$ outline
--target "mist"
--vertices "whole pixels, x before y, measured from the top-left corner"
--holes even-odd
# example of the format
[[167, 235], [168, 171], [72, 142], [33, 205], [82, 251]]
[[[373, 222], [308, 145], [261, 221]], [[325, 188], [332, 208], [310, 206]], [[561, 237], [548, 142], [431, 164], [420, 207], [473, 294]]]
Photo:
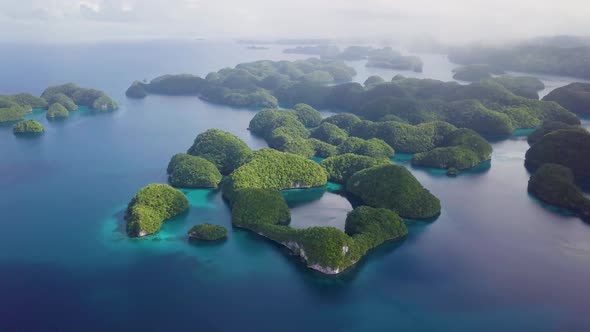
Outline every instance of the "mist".
[[583, 35], [590, 30], [590, 3], [583, 0], [548, 1], [544, 0], [423, 0], [405, 1], [368, 0], [364, 1], [308, 0], [293, 1], [259, 0], [244, 1], [234, 0], [170, 0], [166, 1], [148, 0], [34, 0], [16, 1], [2, 0], [0, 4], [0, 36], [4, 41], [57, 43], [64, 42], [161, 38], [205, 38], [209, 39], [232, 38], [270, 39], [277, 38], [321, 38], [374, 41], [407, 41], [416, 39], [433, 40], [448, 43], [458, 43], [474, 41], [507, 41], [539, 36], [562, 35]]

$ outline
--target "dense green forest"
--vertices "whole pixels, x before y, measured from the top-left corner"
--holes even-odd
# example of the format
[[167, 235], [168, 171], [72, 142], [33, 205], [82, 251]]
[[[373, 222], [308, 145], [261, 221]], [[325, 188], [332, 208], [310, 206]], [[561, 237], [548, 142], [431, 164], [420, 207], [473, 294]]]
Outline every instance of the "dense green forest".
[[84, 106], [97, 111], [110, 111], [115, 110], [119, 107], [115, 102], [102, 91], [94, 89], [83, 88], [71, 83], [62, 85], [49, 87], [42, 93], [41, 97], [36, 97], [30, 94], [24, 93], [10, 95], [0, 96], [0, 123], [17, 121], [21, 120], [34, 109], [44, 109], [48, 111], [46, 115], [47, 119], [67, 118], [70, 112], [77, 110], [79, 106]]

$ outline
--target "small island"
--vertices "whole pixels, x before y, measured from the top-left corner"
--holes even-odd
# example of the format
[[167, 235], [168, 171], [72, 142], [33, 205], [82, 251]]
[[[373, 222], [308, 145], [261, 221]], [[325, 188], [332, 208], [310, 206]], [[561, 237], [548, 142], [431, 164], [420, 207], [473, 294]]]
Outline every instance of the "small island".
[[377, 208], [386, 208], [395, 211], [403, 218], [428, 220], [435, 218], [441, 213], [441, 208], [440, 201], [418, 182], [414, 176], [404, 167], [392, 164], [367, 168], [356, 173], [349, 178], [346, 184], [346, 190], [361, 199], [366, 205]]
[[[304, 156], [266, 148], [254, 152], [244, 148], [245, 144], [237, 137], [219, 130], [212, 129], [198, 135], [188, 154], [180, 154], [173, 157], [167, 170], [171, 177], [184, 163], [188, 163], [187, 169], [203, 169], [203, 160], [211, 166], [226, 165], [229, 173], [220, 184], [221, 174], [215, 174], [212, 186], [220, 185], [224, 198], [231, 209], [233, 225], [251, 231], [286, 247], [294, 254], [300, 257], [309, 268], [325, 274], [338, 274], [355, 264], [369, 251], [387, 241], [401, 239], [408, 233], [401, 216], [417, 219], [433, 220], [440, 212], [440, 202], [421, 185], [410, 172], [400, 166], [393, 165], [388, 158], [378, 158], [352, 153], [343, 154], [326, 159], [320, 164]], [[298, 229], [290, 227], [291, 213], [281, 190], [292, 189], [306, 189], [326, 186], [329, 179], [345, 185], [344, 189], [349, 196], [356, 195], [363, 204], [356, 207], [347, 217], [344, 231], [331, 227], [320, 226]], [[128, 236], [139, 237], [157, 233], [163, 222], [181, 213], [188, 208], [188, 201], [182, 192], [164, 184], [153, 184], [141, 189], [129, 203], [126, 215]], [[309, 132], [303, 123], [309, 117], [298, 118], [296, 110], [270, 110], [258, 112], [251, 124], [251, 130], [267, 136], [280, 129], [288, 133], [292, 130]], [[225, 229], [215, 225], [204, 224], [196, 226], [189, 231], [190, 238], [209, 240], [224, 238], [227, 234]], [[344, 127], [351, 125], [350, 119], [361, 121], [348, 116], [332, 121]], [[306, 114], [314, 114], [308, 107], [301, 105]], [[342, 130], [336, 124], [320, 121], [326, 125], [330, 125]], [[244, 158], [233, 165], [236, 156]], [[288, 126], [277, 126], [277, 122]]]
[[417, 166], [436, 168], [440, 168], [449, 170], [449, 175], [457, 175], [458, 171], [471, 168], [491, 159], [493, 148], [488, 142], [475, 132], [469, 129], [457, 129], [445, 136], [440, 146], [432, 150], [414, 155], [411, 161], [412, 165]]
[[195, 139], [192, 145], [187, 152], [190, 155], [201, 157], [213, 163], [223, 175], [227, 175], [231, 173], [246, 162], [250, 157], [252, 153], [250, 149], [244, 142], [234, 135], [217, 129], [210, 129], [198, 135]]
[[49, 87], [38, 97], [26, 93], [4, 96], [0, 96], [0, 123], [20, 121], [29, 113], [34, 109], [42, 109], [47, 110], [46, 116], [48, 119], [67, 118], [70, 112], [78, 110], [80, 105], [96, 111], [110, 111], [115, 110], [119, 107], [115, 102], [102, 91], [94, 89], [82, 88], [72, 83], [62, 85]]
[[590, 155], [590, 133], [581, 127], [574, 129], [562, 129], [551, 132], [542, 137], [538, 142], [532, 145], [525, 155], [525, 165], [529, 171], [534, 172], [544, 164], [549, 163], [562, 165], [570, 169], [573, 173], [577, 181], [585, 181], [590, 179], [590, 158], [586, 157]]
[[567, 209], [576, 213], [579, 217], [585, 221], [590, 221], [590, 201], [579, 188], [575, 183], [575, 178], [573, 172], [568, 168], [559, 164], [546, 163], [541, 166], [531, 177], [528, 184], [528, 191], [544, 202], [559, 207]]
[[453, 76], [454, 79], [463, 81], [472, 82], [477, 82], [482, 80], [491, 78], [493, 75], [497, 75], [504, 74], [504, 72], [491, 66], [487, 65], [468, 65], [466, 66], [458, 67], [453, 70], [454, 75]]
[[556, 102], [570, 111], [580, 115], [590, 115], [590, 83], [572, 83], [562, 87], [558, 88], [550, 92], [543, 100]]
[[201, 241], [218, 241], [227, 238], [227, 230], [225, 227], [208, 223], [203, 224], [195, 225], [188, 231], [188, 235], [190, 239], [200, 240]]
[[206, 159], [186, 154], [178, 154], [173, 156], [167, 168], [167, 172], [169, 175], [169, 181], [172, 186], [186, 188], [216, 188], [221, 181], [222, 175], [213, 163]]
[[153, 234], [159, 231], [164, 221], [176, 216], [187, 210], [189, 205], [188, 200], [184, 194], [168, 185], [162, 184], [151, 184], [140, 189], [129, 203], [126, 211], [125, 218], [127, 222], [127, 234], [131, 237], [142, 237]]
[[44, 133], [44, 128], [42, 124], [37, 121], [33, 120], [25, 120], [27, 121], [22, 121], [16, 124], [13, 128], [13, 133], [18, 136], [38, 136]]

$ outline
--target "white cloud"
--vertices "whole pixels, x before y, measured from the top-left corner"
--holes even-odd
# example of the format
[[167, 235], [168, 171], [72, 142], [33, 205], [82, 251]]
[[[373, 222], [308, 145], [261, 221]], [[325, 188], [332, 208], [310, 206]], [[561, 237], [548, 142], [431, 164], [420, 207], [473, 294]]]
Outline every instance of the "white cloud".
[[496, 39], [515, 38], [548, 34], [581, 34], [590, 32], [590, 4], [585, 0], [562, 0], [558, 1], [540, 0], [371, 0], [357, 1], [335, 0], [306, 0], [292, 1], [270, 0], [18, 0], [0, 0], [0, 36], [5, 40], [43, 40], [50, 36], [62, 40], [98, 39], [148, 37], [184, 37], [189, 36], [212, 37], [355, 37], [368, 36], [391, 37], [418, 35], [431, 35], [448, 40], [469, 39]]

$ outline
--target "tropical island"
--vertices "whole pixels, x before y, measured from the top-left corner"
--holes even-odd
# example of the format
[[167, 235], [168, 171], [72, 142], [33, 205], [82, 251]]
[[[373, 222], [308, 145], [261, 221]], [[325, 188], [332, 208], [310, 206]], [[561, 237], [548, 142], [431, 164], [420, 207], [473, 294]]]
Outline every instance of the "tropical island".
[[506, 73], [502, 70], [499, 70], [489, 65], [481, 65], [476, 64], [472, 65], [468, 65], [456, 68], [453, 71], [454, 75], [453, 76], [454, 79], [459, 80], [470, 82], [475, 82], [490, 78], [494, 75], [500, 75]]
[[40, 135], [44, 133], [44, 128], [42, 124], [34, 120], [28, 120], [22, 121], [17, 123], [13, 128], [13, 133], [18, 136], [22, 135], [31, 136], [36, 136]]
[[[508, 138], [515, 129], [538, 128], [544, 121], [557, 121], [573, 125], [581, 123], [576, 115], [557, 103], [538, 99], [537, 91], [543, 86], [537, 79], [506, 76], [495, 77], [465, 85], [428, 79], [416, 79], [396, 76], [390, 82], [374, 76], [365, 86], [349, 82], [355, 71], [340, 61], [309, 59], [294, 61], [259, 61], [241, 64], [232, 69], [225, 69], [209, 74], [205, 79], [187, 74], [162, 76], [147, 83], [135, 82], [130, 88], [136, 96], [153, 93], [172, 95], [194, 95], [209, 101], [234, 106], [265, 108], [281, 107], [295, 109], [297, 104], [305, 104], [316, 109], [326, 109], [343, 113], [351, 113], [362, 121], [357, 124], [358, 130], [349, 127], [343, 129], [358, 133], [352, 135], [365, 139], [379, 138], [391, 145], [398, 152], [425, 152], [399, 149], [392, 143], [393, 137], [386, 139], [382, 137], [392, 127], [399, 128], [392, 131], [425, 131], [420, 126], [431, 127], [433, 122], [442, 121], [459, 128], [471, 129], [486, 138]], [[334, 131], [332, 126], [320, 130]], [[364, 129], [366, 133], [359, 133], [360, 129]], [[320, 132], [310, 137], [320, 136]]]
[[552, 91], [542, 99], [548, 101], [554, 101], [575, 114], [582, 115], [590, 115], [590, 83], [580, 83], [576, 82], [556, 89]]
[[203, 223], [205, 224], [200, 224], [192, 227], [188, 232], [189, 238], [198, 240], [203, 241], [218, 241], [227, 238], [227, 230], [225, 227], [208, 223]]
[[292, 48], [288, 48], [283, 51], [285, 53], [311, 55], [316, 55], [323, 59], [350, 61], [357, 61], [367, 59], [366, 67], [376, 67], [388, 69], [403, 70], [408, 70], [418, 72], [422, 72], [423, 62], [418, 56], [405, 56], [389, 47], [380, 48], [376, 48], [369, 46], [348, 46], [341, 51], [339, 47], [334, 45], [317, 45], [315, 46], [300, 46]]
[[449, 58], [452, 62], [465, 65], [480, 64], [487, 64], [505, 70], [532, 73], [540, 73], [590, 79], [590, 69], [587, 65], [590, 61], [590, 47], [583, 45], [564, 45], [553, 42], [541, 42], [530, 40], [516, 44], [499, 46], [489, 45], [472, 45], [454, 48], [449, 51]]
[[47, 119], [66, 118], [69, 114], [69, 112], [76, 111], [80, 105], [99, 112], [116, 110], [119, 106], [113, 100], [102, 91], [94, 89], [83, 88], [71, 83], [62, 85], [49, 87], [38, 97], [26, 93], [4, 96], [0, 96], [0, 123], [17, 121], [21, 120], [34, 109], [40, 109], [47, 110]]
[[590, 152], [590, 133], [583, 128], [553, 123], [547, 123], [537, 131], [541, 131], [533, 140], [529, 140], [532, 144], [525, 156], [525, 165], [533, 174], [529, 180], [528, 191], [541, 200], [549, 204], [573, 211], [586, 221], [590, 221], [590, 201], [584, 194], [579, 186], [586, 183], [590, 180], [590, 162], [587, 157]]
[[[387, 241], [403, 238], [408, 232], [401, 217], [426, 220], [432, 220], [438, 216], [441, 208], [439, 200], [420, 184], [411, 173], [404, 168], [393, 164], [386, 158], [367, 156], [348, 152], [317, 163], [306, 156], [284, 152], [269, 147], [253, 152], [240, 139], [229, 133], [216, 129], [211, 129], [198, 135], [186, 154], [175, 154], [168, 167], [169, 181], [175, 187], [186, 187], [188, 182], [196, 187], [219, 186], [232, 211], [232, 222], [234, 226], [254, 232], [282, 245], [301, 258], [309, 268], [328, 274], [340, 273], [356, 263], [371, 249]], [[318, 188], [327, 185], [329, 179], [344, 184], [344, 191], [357, 202], [356, 207], [347, 217], [344, 231], [331, 227], [312, 227], [304, 229], [296, 229], [289, 226], [291, 215], [282, 191], [290, 189]], [[183, 193], [165, 184], [152, 184], [140, 190], [128, 205], [126, 216], [128, 235], [134, 237], [140, 237], [156, 233], [164, 222], [188, 209], [188, 202]], [[291, 129], [308, 131], [302, 121], [312, 125], [317, 125], [310, 107], [305, 105], [299, 105], [298, 110], [304, 110], [300, 121], [295, 110], [273, 110], [261, 111], [252, 120], [250, 128], [259, 133], [276, 132], [277, 128], [289, 133]], [[189, 237], [211, 240], [226, 237], [225, 230], [217, 226], [203, 224], [189, 230]], [[276, 127], [276, 120], [295, 127]], [[335, 122], [346, 128], [347, 122], [342, 118]], [[179, 171], [181, 182], [172, 176]], [[220, 183], [221, 174], [226, 175]], [[323, 122], [338, 127], [330, 122]]]

